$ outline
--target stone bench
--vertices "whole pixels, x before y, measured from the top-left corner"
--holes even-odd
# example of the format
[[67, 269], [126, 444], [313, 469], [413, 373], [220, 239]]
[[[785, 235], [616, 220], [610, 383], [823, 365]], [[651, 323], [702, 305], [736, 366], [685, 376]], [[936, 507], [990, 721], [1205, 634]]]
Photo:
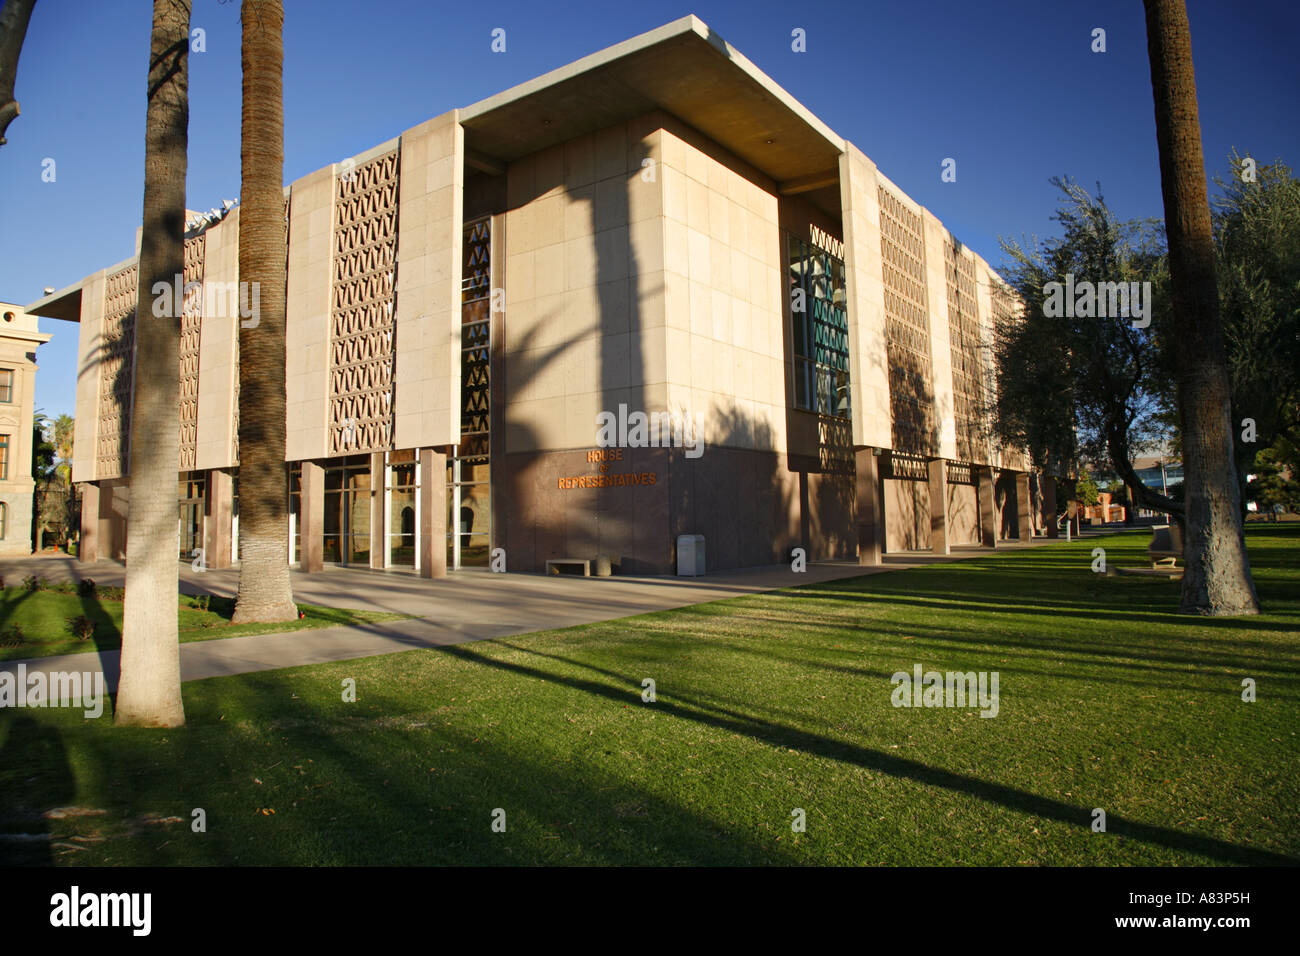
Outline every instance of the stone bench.
[[1174, 523], [1173, 525], [1152, 525], [1152, 541], [1147, 546], [1152, 568], [1156, 568], [1164, 564], [1171, 568], [1176, 567], [1179, 560], [1183, 558], [1183, 544], [1181, 527]]
[[574, 558], [561, 558], [546, 560], [546, 570], [548, 575], [557, 575], [562, 574], [561, 567], [580, 569], [581, 576], [591, 576], [590, 560]]

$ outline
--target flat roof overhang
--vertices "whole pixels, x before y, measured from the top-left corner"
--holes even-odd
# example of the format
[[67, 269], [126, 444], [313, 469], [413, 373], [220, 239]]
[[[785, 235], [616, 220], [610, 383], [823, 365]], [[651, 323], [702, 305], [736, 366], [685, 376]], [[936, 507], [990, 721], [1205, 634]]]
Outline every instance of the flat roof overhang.
[[44, 297], [24, 307], [24, 311], [29, 314], [79, 323], [80, 318], [83, 280]]
[[698, 18], [689, 15], [474, 104], [461, 111], [467, 153], [503, 163], [658, 109], [677, 117], [777, 182], [780, 192], [811, 192], [838, 182], [838, 163], [845, 141]]

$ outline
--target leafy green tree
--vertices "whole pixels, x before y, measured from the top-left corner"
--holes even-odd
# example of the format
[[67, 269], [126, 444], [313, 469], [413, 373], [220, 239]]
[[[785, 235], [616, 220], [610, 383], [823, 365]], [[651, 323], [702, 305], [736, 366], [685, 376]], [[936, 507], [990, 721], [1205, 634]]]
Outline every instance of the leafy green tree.
[[[1214, 220], [1221, 308], [1231, 380], [1235, 449], [1241, 483], [1248, 472], [1259, 470], [1256, 453], [1273, 447], [1278, 438], [1300, 445], [1300, 181], [1281, 160], [1261, 166], [1233, 150], [1229, 158], [1230, 177], [1214, 179], [1222, 194], [1215, 203]], [[1254, 421], [1254, 436], [1242, 425], [1244, 418]]]
[[1095, 481], [1089, 473], [1085, 470], [1075, 482], [1075, 498], [1084, 505], [1088, 507], [1097, 506], [1100, 502], [1100, 491]]
[[52, 437], [55, 448], [57, 463], [56, 468], [65, 484], [70, 486], [74, 439], [75, 424], [73, 416], [64, 413], [54, 419], [52, 429]]
[[1295, 463], [1300, 456], [1296, 454], [1297, 448], [1282, 437], [1273, 445], [1255, 455], [1254, 473], [1248, 488], [1249, 498], [1255, 501], [1260, 511], [1272, 513], [1277, 505], [1291, 511], [1300, 509], [1300, 481], [1295, 480], [1298, 470]]
[[49, 439], [47, 433], [51, 422], [44, 413], [38, 410], [34, 415], [32, 435], [32, 477], [38, 485], [47, 480], [54, 473], [55, 459], [55, 446]]
[[[1166, 431], [1159, 418], [1163, 370], [1153, 338], [1160, 326], [1154, 315], [1168, 281], [1159, 223], [1154, 220], [1120, 221], [1106, 204], [1099, 187], [1096, 198], [1067, 176], [1051, 179], [1064, 198], [1054, 217], [1063, 234], [1044, 243], [1000, 240], [1009, 262], [1001, 273], [1023, 304], [1023, 309], [1000, 327], [993, 348], [998, 397], [992, 418], [997, 436], [1006, 445], [1027, 447], [1035, 464], [1049, 474], [1066, 475], [1080, 461], [1114, 473], [1137, 492], [1141, 503], [1155, 510], [1180, 511], [1178, 504], [1142, 485], [1133, 466], [1134, 456]], [[1142, 295], [1140, 317], [1131, 301], [1128, 316], [1114, 316], [1111, 302], [1071, 303], [1064, 311], [1059, 306], [1067, 288], [1079, 283], [1151, 283], [1149, 295]]]

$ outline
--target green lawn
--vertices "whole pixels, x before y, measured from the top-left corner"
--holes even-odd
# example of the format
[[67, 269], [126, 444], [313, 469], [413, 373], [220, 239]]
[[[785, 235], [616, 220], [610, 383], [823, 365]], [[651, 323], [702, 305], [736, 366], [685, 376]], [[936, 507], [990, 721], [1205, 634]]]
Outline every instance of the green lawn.
[[[28, 591], [18, 586], [0, 590], [0, 661], [85, 652], [115, 650], [120, 647], [123, 602], [102, 597], [86, 597], [58, 590]], [[298, 621], [276, 624], [230, 624], [234, 603], [231, 598], [186, 595], [181, 594], [178, 620], [180, 641], [185, 642], [268, 633], [287, 632], [322, 627], [404, 618], [408, 615], [297, 605], [305, 616]], [[83, 616], [95, 623], [94, 636], [82, 641], [69, 632], [68, 620]], [[22, 630], [22, 642], [16, 644], [11, 637], [15, 625]]]
[[[0, 831], [53, 834], [51, 844], [25, 842], [34, 857], [63, 864], [760, 864], [1203, 864], [1300, 863], [1300, 526], [1251, 527], [1249, 535], [1258, 588], [1269, 613], [1253, 619], [1207, 620], [1175, 615], [1176, 583], [1091, 574], [1091, 548], [1103, 544], [1110, 564], [1142, 565], [1147, 534], [1120, 535], [771, 593], [563, 631], [186, 684], [187, 727], [172, 731], [121, 730], [71, 711], [12, 711], [0, 716]], [[1001, 710], [992, 720], [972, 710], [894, 708], [890, 676], [920, 663], [925, 669], [999, 672]], [[207, 833], [190, 832], [192, 809], [206, 810]], [[1258, 702], [1241, 701], [1241, 680], [1257, 681]], [[658, 701], [643, 704], [641, 681], [655, 680]], [[493, 809], [505, 809], [507, 832], [491, 832]], [[1093, 808], [1106, 810], [1107, 832], [1092, 832]], [[806, 811], [807, 832], [791, 832], [793, 809]], [[343, 703], [340, 686], [355, 678], [358, 700]]]

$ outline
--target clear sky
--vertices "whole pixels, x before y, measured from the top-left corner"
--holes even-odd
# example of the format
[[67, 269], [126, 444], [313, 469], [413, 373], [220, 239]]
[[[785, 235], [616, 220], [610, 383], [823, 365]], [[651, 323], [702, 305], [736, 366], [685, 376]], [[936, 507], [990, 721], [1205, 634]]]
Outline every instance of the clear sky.
[[[285, 35], [286, 182], [369, 148], [453, 107], [463, 106], [688, 13], [694, 13], [841, 135], [857, 144], [890, 178], [996, 267], [1001, 263], [998, 236], [1049, 235], [1056, 198], [1048, 177], [1068, 173], [1090, 188], [1100, 180], [1110, 206], [1123, 218], [1162, 215], [1143, 5], [1137, 0], [966, 0], [859, 0], [852, 2], [740, 0], [441, 3], [430, 0], [287, 0]], [[152, 5], [146, 0], [38, 0], [19, 66], [16, 94], [22, 109], [0, 151], [0, 300], [27, 302], [131, 256], [142, 207], [144, 100]], [[1291, 0], [1188, 0], [1208, 170], [1223, 173], [1232, 146], [1264, 163], [1278, 158], [1300, 167], [1300, 5]], [[238, 0], [194, 0], [192, 25], [206, 31], [206, 51], [191, 55], [188, 206], [205, 210], [239, 194], [240, 37]], [[76, 324], [42, 319], [42, 329], [55, 337], [39, 351], [37, 406], [51, 416], [75, 410]], [[940, 182], [941, 162], [957, 159], [957, 182]], [[506, 29], [506, 53], [491, 52], [491, 31]], [[807, 53], [792, 52], [791, 31], [806, 30]], [[1092, 53], [1092, 30], [1106, 30], [1106, 53]], [[44, 159], [54, 159], [55, 181], [42, 181]]]

